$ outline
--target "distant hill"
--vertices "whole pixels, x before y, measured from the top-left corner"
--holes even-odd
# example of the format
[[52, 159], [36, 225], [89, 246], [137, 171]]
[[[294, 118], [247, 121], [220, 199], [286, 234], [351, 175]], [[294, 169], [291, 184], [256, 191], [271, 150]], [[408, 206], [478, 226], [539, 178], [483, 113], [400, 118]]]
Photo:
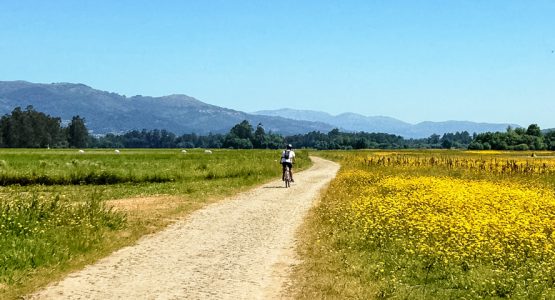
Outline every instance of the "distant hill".
[[298, 120], [294, 121], [277, 116], [252, 115], [243, 112], [207, 104], [186, 95], [173, 95], [161, 97], [136, 96], [128, 97], [114, 93], [94, 89], [83, 84], [63, 83], [41, 84], [22, 81], [0, 81], [0, 114], [9, 114], [17, 105], [23, 109], [31, 104], [38, 111], [62, 118], [69, 121], [73, 115], [78, 115], [85, 118], [87, 126], [93, 133], [101, 134], [110, 133], [120, 133], [135, 129], [165, 129], [177, 134], [190, 133], [202, 134], [215, 133], [227, 133], [231, 127], [245, 119], [249, 121], [253, 126], [262, 123], [266, 131], [271, 131], [287, 135], [305, 133], [313, 130], [328, 132], [333, 126], [319, 122], [314, 122]]
[[304, 120], [316, 122], [321, 122], [330, 124], [337, 128], [349, 131], [359, 131], [374, 132], [393, 133], [402, 132], [411, 127], [411, 124], [390, 117], [380, 116], [373, 116], [369, 117], [354, 113], [344, 113], [336, 116], [323, 112], [307, 110], [297, 110], [285, 108], [284, 109], [274, 110], [266, 110], [254, 112], [254, 114], [272, 116], [277, 116], [289, 118], [296, 120]]
[[343, 130], [352, 131], [381, 132], [399, 135], [408, 138], [421, 138], [428, 137], [433, 134], [441, 134], [452, 132], [468, 131], [470, 133], [478, 133], [490, 131], [505, 131], [507, 126], [520, 127], [519, 125], [511, 124], [480, 123], [465, 121], [456, 121], [434, 122], [427, 121], [416, 124], [407, 123], [394, 118], [382, 116], [365, 116], [353, 113], [346, 113], [335, 116], [322, 112], [306, 110], [295, 110], [287, 109], [256, 111], [254, 114], [285, 117], [297, 120], [305, 120], [328, 123]]
[[317, 111], [288, 109], [261, 111], [252, 114], [208, 104], [186, 95], [172, 95], [160, 97], [138, 96], [128, 97], [110, 92], [97, 90], [83, 84], [63, 83], [42, 84], [23, 81], [0, 81], [0, 114], [9, 114], [17, 105], [23, 109], [29, 105], [42, 112], [68, 120], [73, 116], [78, 115], [85, 118], [88, 128], [95, 134], [120, 133], [135, 129], [165, 129], [177, 134], [190, 133], [202, 134], [215, 133], [227, 133], [231, 127], [245, 119], [255, 126], [259, 123], [263, 124], [266, 131], [271, 131], [285, 135], [299, 134], [315, 131], [327, 132], [334, 128], [350, 131], [380, 132], [400, 135], [409, 138], [419, 138], [428, 137], [432, 134], [442, 134], [447, 132], [466, 131], [470, 132], [503, 131], [509, 126], [520, 127], [513, 124], [478, 123], [462, 121], [424, 122], [413, 125], [390, 117], [380, 116], [365, 116], [353, 113], [346, 113], [335, 116]]
[[522, 127], [516, 124], [494, 123], [481, 123], [466, 121], [450, 121], [436, 122], [425, 121], [414, 125], [407, 131], [407, 136], [429, 136], [432, 134], [440, 134], [451, 132], [457, 132], [466, 131], [470, 133], [497, 132], [505, 132], [508, 126], [513, 127], [511, 128]]

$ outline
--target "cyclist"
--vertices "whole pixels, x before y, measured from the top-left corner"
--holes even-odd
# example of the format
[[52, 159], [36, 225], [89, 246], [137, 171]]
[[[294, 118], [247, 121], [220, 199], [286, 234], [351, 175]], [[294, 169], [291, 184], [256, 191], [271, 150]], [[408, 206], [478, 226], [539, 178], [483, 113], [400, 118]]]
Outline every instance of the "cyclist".
[[292, 146], [293, 145], [289, 144], [285, 147], [287, 148], [282, 152], [281, 157], [280, 163], [282, 164], [282, 181], [285, 180], [285, 174], [286, 166], [290, 167], [289, 168], [289, 172], [292, 183], [293, 181], [294, 183], [292, 169], [295, 156], [295, 152], [292, 150]]

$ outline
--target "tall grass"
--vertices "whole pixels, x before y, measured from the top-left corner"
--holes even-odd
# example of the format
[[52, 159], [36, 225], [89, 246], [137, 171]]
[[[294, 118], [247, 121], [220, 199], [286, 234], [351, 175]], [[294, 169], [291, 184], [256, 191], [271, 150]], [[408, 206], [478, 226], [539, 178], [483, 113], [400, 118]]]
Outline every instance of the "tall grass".
[[0, 201], [0, 262], [0, 283], [10, 285], [18, 282], [21, 276], [28, 270], [44, 266], [62, 263], [92, 249], [101, 242], [106, 232], [121, 229], [125, 224], [125, 215], [115, 212], [108, 208], [92, 194], [83, 202], [72, 203], [65, 201], [58, 196], [52, 197], [45, 197], [33, 192], [26, 194], [21, 193]]

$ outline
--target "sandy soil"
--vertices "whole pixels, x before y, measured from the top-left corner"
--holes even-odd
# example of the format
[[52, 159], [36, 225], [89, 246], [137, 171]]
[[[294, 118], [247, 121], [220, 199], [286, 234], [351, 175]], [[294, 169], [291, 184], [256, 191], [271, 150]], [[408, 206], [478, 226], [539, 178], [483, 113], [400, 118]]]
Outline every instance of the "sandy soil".
[[32, 299], [265, 299], [288, 298], [281, 292], [287, 283], [289, 271], [295, 263], [294, 251], [295, 243], [294, 236], [304, 217], [319, 195], [320, 190], [325, 187], [335, 175], [339, 167], [336, 163], [313, 157], [314, 166], [308, 170], [294, 176], [296, 182], [288, 189], [284, 189], [281, 181], [275, 181], [196, 211], [184, 219], [178, 221], [159, 233], [142, 238], [136, 245], [124, 248], [101, 260], [26, 298]]

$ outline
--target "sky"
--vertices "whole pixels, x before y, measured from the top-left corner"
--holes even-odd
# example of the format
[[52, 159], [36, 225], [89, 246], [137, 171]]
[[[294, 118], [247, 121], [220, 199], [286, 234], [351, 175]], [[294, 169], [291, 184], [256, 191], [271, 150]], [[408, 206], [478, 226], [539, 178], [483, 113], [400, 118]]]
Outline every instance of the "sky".
[[290, 108], [316, 110], [334, 114], [354, 112], [370, 116], [389, 116], [408, 122], [459, 120], [518, 124], [524, 126], [535, 122], [542, 128], [555, 128], [555, 1], [467, 0], [298, 1], [240, 0], [150, 1], [58, 0], [54, 1], [0, 0], [0, 81], [23, 80], [40, 83], [62, 82], [83, 83], [94, 88], [131, 96], [136, 95], [159, 96], [174, 94], [186, 94], [207, 103], [248, 112], [266, 109]]

